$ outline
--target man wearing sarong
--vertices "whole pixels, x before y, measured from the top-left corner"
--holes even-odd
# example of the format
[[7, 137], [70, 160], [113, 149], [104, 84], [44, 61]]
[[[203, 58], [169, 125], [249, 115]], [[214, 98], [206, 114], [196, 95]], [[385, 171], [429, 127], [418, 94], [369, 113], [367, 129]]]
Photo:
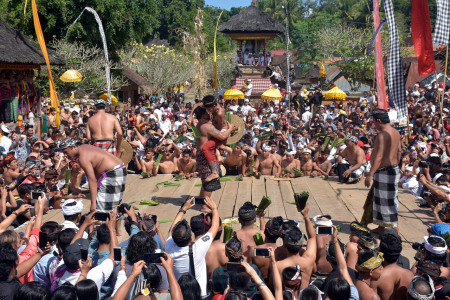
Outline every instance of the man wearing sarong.
[[338, 175], [340, 183], [357, 183], [364, 173], [366, 168], [367, 163], [364, 152], [361, 148], [357, 145], [359, 141], [357, 137], [350, 134], [347, 134], [345, 142], [346, 147], [340, 154], [338, 158], [338, 164], [336, 168], [336, 174]]
[[[96, 109], [96, 114], [89, 118], [86, 129], [87, 138], [91, 143], [94, 146], [107, 151], [113, 155], [117, 156], [117, 150], [115, 149], [120, 149], [120, 145], [122, 140], [123, 134], [121, 127], [117, 119], [114, 115], [105, 112], [106, 103], [103, 99], [99, 99], [94, 102]], [[118, 132], [117, 133], [117, 143], [115, 143], [114, 138], [114, 131]]]
[[88, 180], [91, 199], [90, 211], [105, 212], [110, 212], [121, 202], [125, 187], [127, 176], [127, 171], [123, 163], [119, 158], [96, 147], [89, 145], [76, 146], [76, 141], [71, 138], [68, 138], [58, 142], [58, 148], [62, 150], [65, 155], [71, 160], [78, 160], [81, 167], [84, 171]]
[[[202, 135], [197, 141], [197, 155], [196, 157], [198, 174], [202, 181], [202, 188], [200, 193], [200, 197], [209, 197], [213, 191], [220, 189], [221, 187], [219, 178], [210, 181], [206, 181], [206, 178], [211, 175], [212, 171], [211, 170], [209, 161], [207, 159], [203, 149], [205, 144], [212, 138], [220, 140], [226, 140], [234, 127], [230, 124], [225, 132], [221, 132], [212, 125], [209, 114], [205, 108], [201, 107], [197, 107], [194, 112], [195, 115], [198, 120], [197, 127]], [[216, 157], [216, 154], [214, 153], [216, 160], [213, 166], [216, 172], [219, 173], [219, 164]]]
[[[216, 155], [216, 151], [218, 147], [225, 144], [229, 135], [231, 132], [230, 127], [232, 126], [227, 126], [227, 122], [225, 120], [225, 112], [222, 106], [218, 105], [216, 98], [212, 95], [207, 95], [202, 99], [203, 106], [211, 116], [210, 118], [212, 123], [210, 126], [211, 131], [217, 136], [211, 135], [209, 138], [203, 145], [200, 149], [205, 157], [210, 167], [211, 174], [205, 178], [204, 182], [209, 182], [213, 180], [219, 180], [219, 174], [215, 167], [218, 163]], [[225, 134], [226, 131], [229, 134]]]
[[[392, 227], [398, 229], [398, 185], [401, 173], [398, 164], [400, 160], [401, 152], [401, 141], [399, 132], [392, 127], [389, 123], [390, 122], [388, 114], [386, 110], [377, 109], [372, 114], [375, 126], [379, 133], [377, 135], [372, 153], [370, 157], [371, 169], [365, 180], [366, 187], [370, 187], [373, 179], [373, 223], [380, 226], [372, 232], [380, 234], [383, 232], [385, 227]], [[369, 207], [365, 205], [365, 210]]]

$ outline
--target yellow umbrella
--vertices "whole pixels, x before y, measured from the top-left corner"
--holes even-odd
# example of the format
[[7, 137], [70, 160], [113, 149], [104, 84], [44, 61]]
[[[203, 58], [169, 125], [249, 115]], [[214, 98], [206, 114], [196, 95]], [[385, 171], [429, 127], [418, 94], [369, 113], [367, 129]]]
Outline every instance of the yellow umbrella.
[[261, 96], [261, 98], [265, 100], [275, 101], [279, 101], [283, 98], [282, 97], [281, 93], [273, 88], [270, 89], [264, 92]]
[[328, 100], [345, 100], [346, 98], [346, 93], [337, 87], [335, 87], [325, 93], [325, 99]]
[[228, 89], [224, 94], [224, 99], [227, 100], [236, 100], [241, 99], [241, 100], [245, 98], [245, 96], [243, 92], [239, 90], [235, 89]]
[[[111, 95], [111, 100], [112, 104], [116, 104], [118, 103], [118, 99], [113, 95]], [[98, 97], [101, 99], [107, 101], [108, 99], [107, 100], [108, 95], [109, 94], [105, 93], [100, 96]]]
[[78, 71], [73, 69], [69, 69], [60, 76], [60, 80], [64, 82], [78, 82], [82, 80], [82, 75]]

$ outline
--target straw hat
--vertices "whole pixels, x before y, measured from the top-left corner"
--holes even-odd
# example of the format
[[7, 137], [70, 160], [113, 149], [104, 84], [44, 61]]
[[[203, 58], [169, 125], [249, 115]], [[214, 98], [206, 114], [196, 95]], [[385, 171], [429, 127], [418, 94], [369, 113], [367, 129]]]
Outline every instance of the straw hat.
[[237, 130], [233, 131], [232, 132], [229, 137], [228, 136], [227, 143], [228, 145], [232, 144], [236, 144], [242, 137], [244, 134], [245, 128], [245, 124], [243, 119], [236, 115], [232, 114], [231, 117], [231, 124], [237, 127]]

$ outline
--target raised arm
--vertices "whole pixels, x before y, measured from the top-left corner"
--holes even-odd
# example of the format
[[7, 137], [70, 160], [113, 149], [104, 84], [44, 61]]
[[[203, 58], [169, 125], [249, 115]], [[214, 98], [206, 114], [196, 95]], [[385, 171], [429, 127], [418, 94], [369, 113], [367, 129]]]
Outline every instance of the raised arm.
[[348, 271], [347, 266], [344, 255], [341, 250], [337, 236], [337, 232], [338, 232], [337, 228], [333, 225], [334, 230], [334, 234], [332, 239], [332, 243], [335, 245], [335, 249], [337, 264], [339, 271], [341, 275], [349, 284], [350, 285], [354, 285], [354, 284], [350, 276]]
[[179, 211], [176, 216], [169, 230], [168, 237], [171, 237], [173, 226], [179, 222], [184, 218], [184, 214], [187, 213], [185, 212], [194, 206], [193, 201], [194, 201], [194, 197], [192, 197], [186, 201], [181, 208], [182, 211]]
[[316, 257], [317, 250], [316, 235], [314, 227], [310, 219], [308, 214], [309, 210], [309, 207], [307, 203], [305, 207], [301, 212], [302, 216], [303, 214], [307, 234], [308, 238], [307, 247], [307, 249], [303, 256], [304, 257], [308, 257], [315, 261]]

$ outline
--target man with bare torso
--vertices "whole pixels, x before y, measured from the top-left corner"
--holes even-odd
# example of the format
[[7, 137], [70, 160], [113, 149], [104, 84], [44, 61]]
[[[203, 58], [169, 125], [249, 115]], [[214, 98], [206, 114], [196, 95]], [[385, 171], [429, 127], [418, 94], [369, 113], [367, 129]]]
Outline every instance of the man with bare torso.
[[[228, 131], [227, 126], [229, 130], [231, 128], [225, 120], [225, 112], [222, 106], [220, 106], [214, 96], [210, 95], [206, 95], [202, 100], [203, 106], [211, 116], [212, 126], [213, 130], [216, 134], [222, 132]], [[209, 182], [213, 180], [217, 180], [219, 177], [219, 173], [217, 167], [216, 167], [219, 163], [215, 154], [218, 147], [225, 144], [227, 139], [231, 132], [231, 129], [224, 139], [218, 139], [213, 136], [210, 137], [207, 142], [204, 143], [201, 149], [205, 158], [210, 166], [211, 174], [204, 179], [205, 182]]]
[[312, 173], [313, 167], [313, 163], [311, 157], [311, 150], [306, 148], [302, 151], [300, 162], [301, 168], [300, 170], [302, 171], [304, 176], [310, 176]]
[[[200, 192], [200, 197], [210, 196], [212, 192], [221, 188], [219, 178], [211, 181], [204, 180], [213, 173], [210, 168], [210, 165], [204, 154], [203, 149], [204, 145], [213, 137], [218, 140], [226, 140], [234, 127], [230, 126], [225, 132], [221, 132], [215, 128], [215, 126], [211, 123], [209, 114], [205, 108], [200, 106], [201, 105], [196, 105], [195, 108], [194, 113], [198, 121], [196, 126], [199, 130], [201, 134], [200, 138], [197, 139], [197, 153], [196, 157], [197, 169], [199, 176], [202, 181], [202, 188]], [[218, 163], [215, 163], [216, 172], [218, 172], [219, 167]], [[216, 157], [216, 154], [213, 155]]]
[[264, 217], [264, 211], [259, 215], [260, 223], [260, 230], [253, 225], [256, 221], [256, 209], [254, 205], [250, 202], [246, 202], [239, 208], [238, 215], [238, 220], [241, 225], [241, 229], [236, 231], [237, 237], [242, 241], [243, 247], [243, 254], [245, 259], [249, 258], [251, 249], [256, 246], [256, 244], [253, 237], [256, 233], [260, 233], [264, 239], [265, 222]]
[[[97, 111], [95, 115], [89, 118], [86, 130], [87, 139], [91, 141], [92, 145], [99, 148], [107, 151], [112, 154], [117, 156], [117, 150], [115, 149], [120, 149], [120, 145], [122, 141], [123, 133], [119, 122], [116, 117], [110, 114], [106, 113], [105, 109], [106, 107], [106, 101], [99, 99], [94, 102]], [[114, 130], [117, 134], [117, 140], [115, 145], [114, 138]]]
[[265, 144], [262, 147], [262, 153], [260, 153], [257, 157], [255, 161], [255, 172], [260, 173], [262, 174], [260, 175], [272, 175], [276, 177], [279, 177], [281, 173], [281, 167], [278, 161], [275, 156], [270, 153], [271, 149], [271, 147]]
[[328, 159], [330, 152], [330, 150], [326, 149], [326, 150], [319, 153], [317, 158], [318, 159], [313, 162], [313, 171], [311, 176], [328, 176], [332, 168], [332, 164]]
[[184, 176], [187, 180], [193, 177], [196, 170], [196, 163], [195, 159], [192, 158], [192, 150], [188, 149], [184, 149], [182, 153], [182, 157], [178, 160], [178, 166], [179, 174]]
[[385, 226], [398, 228], [398, 184], [401, 172], [398, 166], [401, 154], [401, 140], [399, 132], [389, 124], [389, 117], [387, 112], [383, 110], [377, 110], [372, 113], [375, 126], [379, 132], [375, 140], [374, 148], [370, 157], [371, 169], [365, 180], [366, 187], [370, 187], [373, 179], [374, 192], [373, 203], [373, 223], [379, 225], [374, 233], [383, 233]]
[[178, 172], [178, 163], [177, 165], [179, 154], [180, 156], [181, 151], [178, 147], [173, 141], [168, 139], [166, 140], [158, 147], [157, 152], [162, 155], [159, 165], [157, 167], [157, 173], [164, 174], [173, 174]]
[[336, 168], [336, 173], [339, 177], [339, 181], [342, 183], [357, 183], [364, 174], [367, 162], [365, 156], [364, 152], [358, 145], [358, 138], [348, 133], [345, 141], [346, 147], [340, 154], [338, 158], [338, 164]]
[[299, 160], [294, 158], [297, 151], [293, 150], [291, 151], [287, 151], [285, 154], [285, 158], [281, 160], [281, 167], [283, 171], [283, 175], [292, 178], [296, 177], [295, 176], [293, 169], [294, 168], [298, 169], [299, 170], [301, 169], [300, 162]]
[[223, 164], [226, 169], [226, 174], [232, 176], [241, 174], [245, 174], [247, 154], [243, 151], [244, 143], [240, 142], [236, 144], [234, 149], [231, 148], [224, 145], [219, 148], [223, 149], [228, 154], [223, 160]]
[[64, 154], [71, 160], [77, 159], [81, 167], [84, 171], [88, 180], [91, 199], [90, 211], [107, 212], [113, 211], [116, 206], [120, 204], [125, 188], [127, 175], [127, 171], [121, 160], [115, 156], [102, 150], [97, 147], [89, 145], [85, 145], [77, 146], [75, 140], [68, 138], [58, 142], [58, 148], [62, 150]]

